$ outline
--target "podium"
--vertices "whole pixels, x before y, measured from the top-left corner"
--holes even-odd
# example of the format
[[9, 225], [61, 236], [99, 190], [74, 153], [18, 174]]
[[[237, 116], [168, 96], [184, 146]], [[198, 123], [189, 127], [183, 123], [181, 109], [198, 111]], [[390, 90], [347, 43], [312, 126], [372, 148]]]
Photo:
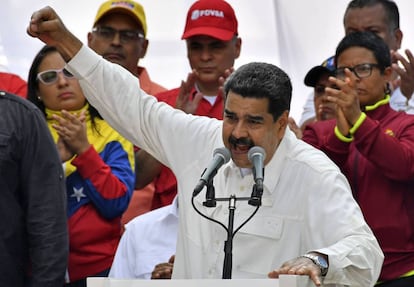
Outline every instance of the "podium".
[[98, 277], [87, 277], [87, 287], [210, 287], [214, 286], [215, 287], [303, 287], [314, 286], [313, 283], [308, 276], [290, 275], [280, 275], [278, 279], [193, 279], [155, 280], [125, 279], [118, 279]]

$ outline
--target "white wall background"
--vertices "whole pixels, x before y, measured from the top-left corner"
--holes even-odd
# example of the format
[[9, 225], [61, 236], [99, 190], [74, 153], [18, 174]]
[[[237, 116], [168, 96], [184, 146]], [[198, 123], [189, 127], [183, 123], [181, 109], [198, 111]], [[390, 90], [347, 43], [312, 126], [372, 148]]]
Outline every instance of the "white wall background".
[[[303, 83], [303, 78], [308, 70], [333, 54], [337, 43], [343, 36], [342, 18], [348, 0], [255, 0], [227, 0], [233, 6], [239, 21], [239, 33], [243, 40], [241, 56], [236, 63], [236, 67], [251, 61], [263, 61], [278, 65], [290, 75], [294, 87], [291, 114], [298, 122], [303, 104], [310, 90]], [[36, 10], [48, 5], [57, 11], [68, 28], [85, 43], [87, 33], [91, 28], [96, 11], [103, 0], [1, 0], [2, 4], [0, 11], [0, 69], [18, 74], [25, 80], [33, 57], [42, 46], [40, 41], [27, 36], [26, 30], [31, 14]], [[186, 12], [193, 0], [139, 0], [146, 12], [150, 45], [147, 55], [140, 63], [148, 68], [151, 78], [169, 88], [176, 88], [189, 71], [184, 42], [180, 39], [184, 27]], [[395, 0], [400, 9], [401, 27], [404, 33], [403, 48], [409, 48], [414, 52], [414, 0]]]

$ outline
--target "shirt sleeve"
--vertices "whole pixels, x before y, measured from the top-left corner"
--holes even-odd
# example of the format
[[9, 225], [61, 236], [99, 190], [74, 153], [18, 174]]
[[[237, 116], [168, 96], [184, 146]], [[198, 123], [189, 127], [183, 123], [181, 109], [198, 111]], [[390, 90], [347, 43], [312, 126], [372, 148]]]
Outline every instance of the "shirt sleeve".
[[80, 174], [85, 180], [88, 187], [88, 195], [91, 199], [101, 215], [107, 218], [114, 218], [120, 216], [127, 208], [132, 194], [135, 177], [131, 165], [129, 161], [128, 154], [120, 143], [115, 141], [107, 144], [106, 149], [106, 157], [104, 161], [92, 145], [88, 150], [75, 158], [72, 163], [77, 169]]
[[[407, 99], [402, 93], [400, 88], [398, 86], [398, 88], [394, 90], [391, 96], [390, 101], [390, 105], [393, 110], [398, 111], [406, 111], [406, 112], [411, 114], [414, 113], [414, 105], [413, 107], [412, 105], [410, 109], [409, 101], [407, 101]], [[410, 113], [409, 111], [412, 109], [413, 109]]]
[[314, 91], [310, 92], [306, 99], [306, 101], [303, 107], [303, 109], [300, 120], [299, 121], [299, 127], [301, 126], [308, 120], [315, 117], [316, 115], [314, 105]]
[[136, 270], [135, 262], [140, 259], [136, 257], [137, 253], [134, 247], [136, 242], [140, 238], [135, 237], [133, 233], [134, 233], [132, 228], [128, 228], [128, 224], [125, 231], [122, 236], [117, 248], [116, 252], [109, 275], [109, 277], [113, 278], [124, 279], [129, 279], [136, 278], [134, 270]]

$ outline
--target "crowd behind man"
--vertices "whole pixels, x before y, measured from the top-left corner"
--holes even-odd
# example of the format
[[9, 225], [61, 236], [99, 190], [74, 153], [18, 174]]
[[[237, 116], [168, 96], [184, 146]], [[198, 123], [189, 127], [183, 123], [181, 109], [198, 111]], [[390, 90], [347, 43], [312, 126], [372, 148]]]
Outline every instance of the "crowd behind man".
[[[124, 67], [136, 77], [139, 84], [132, 87], [132, 80], [124, 72], [99, 61], [64, 27], [52, 9], [37, 11], [28, 29], [29, 33], [47, 43], [55, 46], [69, 64], [69, 70], [79, 77], [86, 96], [118, 131], [142, 149], [136, 148], [136, 182], [135, 201], [131, 201], [128, 220], [150, 209], [136, 199], [145, 192], [152, 194], [155, 182], [155, 196], [151, 205], [151, 210], [170, 204], [177, 193], [177, 181], [185, 186], [180, 193], [180, 221], [175, 278], [217, 278], [219, 268], [211, 263], [223, 255], [203, 256], [202, 248], [216, 250], [212, 245], [204, 245], [190, 227], [196, 222], [188, 203], [191, 196], [185, 189], [192, 189], [181, 161], [187, 160], [188, 155], [178, 158], [173, 154], [185, 150], [182, 145], [176, 144], [172, 133], [164, 127], [172, 127], [175, 135], [181, 131], [183, 141], [192, 141], [185, 138], [190, 130], [199, 135], [201, 131], [189, 127], [198, 126], [214, 138], [205, 138], [205, 143], [215, 141], [213, 145], [206, 144], [208, 150], [219, 141], [216, 134], [206, 127], [221, 129], [211, 122], [203, 121], [162, 108], [166, 115], [147, 105], [150, 101], [139, 89], [188, 114], [213, 117], [223, 121], [223, 141], [231, 150], [233, 167], [226, 167], [226, 172], [231, 173], [239, 169], [242, 177], [236, 179], [245, 185], [252, 176], [249, 166], [241, 158], [254, 143], [267, 144], [275, 140], [276, 149], [269, 152], [270, 156], [281, 158], [279, 150], [291, 151], [294, 140], [287, 126], [290, 103], [280, 101], [276, 103], [284, 108], [274, 114], [273, 126], [278, 127], [278, 139], [267, 138], [261, 142], [250, 129], [253, 125], [264, 124], [268, 128], [272, 126], [254, 112], [260, 111], [262, 96], [251, 92], [260, 89], [265, 94], [271, 86], [259, 87], [258, 82], [250, 82], [252, 75], [266, 84], [264, 72], [275, 77], [274, 85], [287, 85], [281, 80], [288, 76], [276, 67], [261, 63], [252, 63], [233, 72], [233, 64], [240, 54], [241, 46], [235, 13], [229, 4], [221, 0], [198, 0], [189, 8], [182, 38], [186, 41], [188, 61], [192, 70], [178, 88], [169, 91], [151, 80], [144, 67], [138, 66], [139, 60], [145, 56], [148, 46], [146, 18], [143, 7], [134, 1], [109, 0], [103, 3], [98, 10], [92, 29], [87, 36], [88, 46], [105, 59]], [[412, 285], [414, 278], [414, 265], [410, 248], [414, 243], [410, 234], [413, 223], [410, 192], [414, 179], [412, 157], [410, 150], [412, 117], [405, 113], [414, 113], [414, 57], [409, 49], [403, 55], [398, 52], [403, 36], [399, 23], [399, 12], [395, 2], [388, 0], [351, 0], [344, 14], [345, 37], [340, 43], [334, 57], [311, 69], [305, 77], [304, 84], [313, 88], [312, 103], [315, 119], [303, 119], [301, 128], [290, 124], [299, 139], [307, 125], [303, 139], [324, 152], [337, 164], [346, 177], [343, 186], [335, 186], [325, 192], [336, 194], [337, 189], [351, 190], [346, 186], [348, 180], [358, 206], [345, 198], [354, 213], [346, 214], [359, 222], [361, 230], [351, 229], [347, 232], [363, 233], [360, 258], [351, 260], [351, 267], [342, 265], [338, 260], [346, 246], [343, 238], [340, 252], [332, 247], [333, 234], [323, 240], [311, 237], [306, 247], [299, 244], [297, 258], [292, 259], [294, 252], [278, 251], [282, 257], [268, 265], [257, 262], [263, 271], [245, 262], [255, 262], [250, 256], [247, 261], [238, 255], [234, 259], [241, 263], [233, 273], [239, 278], [262, 276], [275, 277], [284, 273], [309, 275], [316, 285], [320, 284], [321, 275], [325, 283], [372, 285], [380, 279], [378, 286], [391, 287]], [[94, 72], [87, 74], [81, 60], [116, 78], [127, 86], [111, 87]], [[216, 9], [224, 12], [224, 18], [213, 20], [194, 16], [196, 12], [205, 9]], [[221, 237], [222, 233], [199, 220], [196, 226], [210, 238]], [[154, 220], [156, 212], [137, 218], [139, 229], [148, 229], [145, 224]], [[155, 267], [166, 259], [151, 261], [144, 272], [135, 277], [149, 278], [149, 265]], [[371, 234], [370, 227], [379, 242], [386, 259], [379, 276], [379, 265], [383, 256]], [[207, 164], [210, 154], [200, 148], [203, 160], [197, 168]], [[227, 98], [221, 98], [220, 87], [232, 71], [233, 73], [224, 87]], [[171, 253], [175, 240], [168, 240], [168, 248], [160, 252]], [[372, 194], [368, 191], [377, 183], [382, 193]], [[237, 122], [244, 122], [244, 116], [248, 117], [249, 127], [238, 127]], [[14, 92], [22, 94], [26, 87], [24, 80]], [[190, 260], [189, 254], [197, 253], [203, 261]], [[319, 164], [326, 167], [325, 158], [315, 154]], [[389, 207], [386, 213], [375, 212], [383, 204]], [[290, 183], [298, 187], [307, 175]], [[237, 236], [250, 235], [248, 225]], [[269, 206], [263, 205], [257, 216], [262, 216]], [[44, 21], [58, 20], [45, 29]], [[196, 181], [198, 172], [186, 170]], [[153, 122], [157, 115], [165, 126]], [[187, 145], [189, 154], [198, 147]], [[322, 210], [317, 216], [330, 214], [328, 210]], [[275, 108], [269, 99], [269, 114]], [[298, 206], [293, 201], [289, 203], [296, 212]], [[170, 273], [174, 260], [173, 256], [168, 264]], [[370, 229], [360, 216], [359, 206]], [[132, 117], [128, 121], [124, 115], [127, 110]], [[273, 159], [265, 159], [269, 169]], [[196, 200], [195, 207], [206, 208]], [[272, 256], [263, 253], [262, 261]], [[217, 181], [222, 180], [223, 174], [220, 170]], [[225, 129], [235, 123], [233, 131]], [[383, 157], [392, 150], [391, 158]], [[144, 116], [142, 123], [136, 113]], [[101, 94], [99, 99], [92, 86]], [[368, 101], [364, 94], [373, 95]], [[133, 241], [129, 232], [126, 240]], [[121, 251], [126, 255], [132, 248]], [[328, 201], [321, 206], [326, 207], [332, 202]], [[253, 233], [252, 240], [260, 241]], [[121, 94], [126, 97], [113, 100]], [[339, 225], [336, 230], [345, 232]], [[239, 249], [240, 254], [250, 254]], [[265, 200], [273, 197], [265, 194]], [[132, 100], [133, 94], [140, 99]], [[240, 113], [245, 108], [247, 115]], [[172, 254], [163, 254], [164, 259]], [[113, 117], [115, 111], [120, 117]], [[189, 129], [184, 132], [185, 123]], [[384, 181], [377, 181], [379, 175]], [[358, 275], [350, 276], [355, 271]]]
[[[173, 278], [220, 278], [223, 271], [222, 263], [224, 258], [221, 244], [227, 236], [225, 230], [197, 215], [193, 207], [205, 214], [209, 214], [220, 222], [226, 221], [227, 215], [224, 208], [219, 208], [214, 212], [193, 194], [194, 178], [198, 178], [215, 149], [224, 145], [231, 153], [231, 161], [219, 170], [215, 179], [217, 196], [225, 197], [237, 190], [237, 196], [247, 196], [255, 181], [247, 154], [254, 145], [261, 146], [266, 154], [264, 162], [272, 176], [265, 179], [263, 183], [263, 206], [239, 205], [236, 220], [236, 227], [243, 223], [243, 217], [258, 211], [234, 239], [233, 260], [237, 262], [237, 268], [232, 269], [232, 278], [257, 278], [276, 277], [280, 274], [297, 274], [308, 275], [317, 286], [321, 285], [321, 275], [326, 284], [356, 285], [374, 285], [382, 264], [383, 256], [377, 242], [352, 196], [349, 185], [337, 167], [322, 153], [297, 139], [287, 127], [292, 89], [290, 79], [283, 70], [271, 64], [261, 63], [252, 63], [242, 66], [229, 76], [224, 87], [225, 109], [223, 121], [206, 117], [191, 115], [158, 102], [140, 90], [131, 74], [99, 57], [66, 29], [56, 13], [47, 7], [34, 13], [28, 29], [29, 34], [56, 46], [68, 63], [67, 68], [78, 77], [88, 99], [111, 125], [129, 138], [136, 145], [151, 153], [158, 160], [172, 168], [178, 180], [179, 228]], [[279, 231], [259, 223], [265, 217], [271, 226], [284, 226]], [[119, 90], [123, 96], [112, 96]], [[292, 180], [291, 175], [296, 175], [298, 180]]]

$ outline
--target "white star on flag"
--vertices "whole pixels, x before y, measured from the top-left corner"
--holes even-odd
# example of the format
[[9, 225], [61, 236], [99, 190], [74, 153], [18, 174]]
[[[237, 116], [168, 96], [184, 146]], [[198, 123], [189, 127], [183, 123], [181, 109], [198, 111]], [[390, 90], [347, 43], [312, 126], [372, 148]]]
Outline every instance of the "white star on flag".
[[80, 201], [82, 197], [86, 197], [87, 196], [83, 193], [83, 189], [85, 188], [82, 187], [78, 189], [75, 186], [73, 189], [73, 195], [72, 193], [71, 197], [76, 197], [77, 201], [77, 202], [81, 202]]

